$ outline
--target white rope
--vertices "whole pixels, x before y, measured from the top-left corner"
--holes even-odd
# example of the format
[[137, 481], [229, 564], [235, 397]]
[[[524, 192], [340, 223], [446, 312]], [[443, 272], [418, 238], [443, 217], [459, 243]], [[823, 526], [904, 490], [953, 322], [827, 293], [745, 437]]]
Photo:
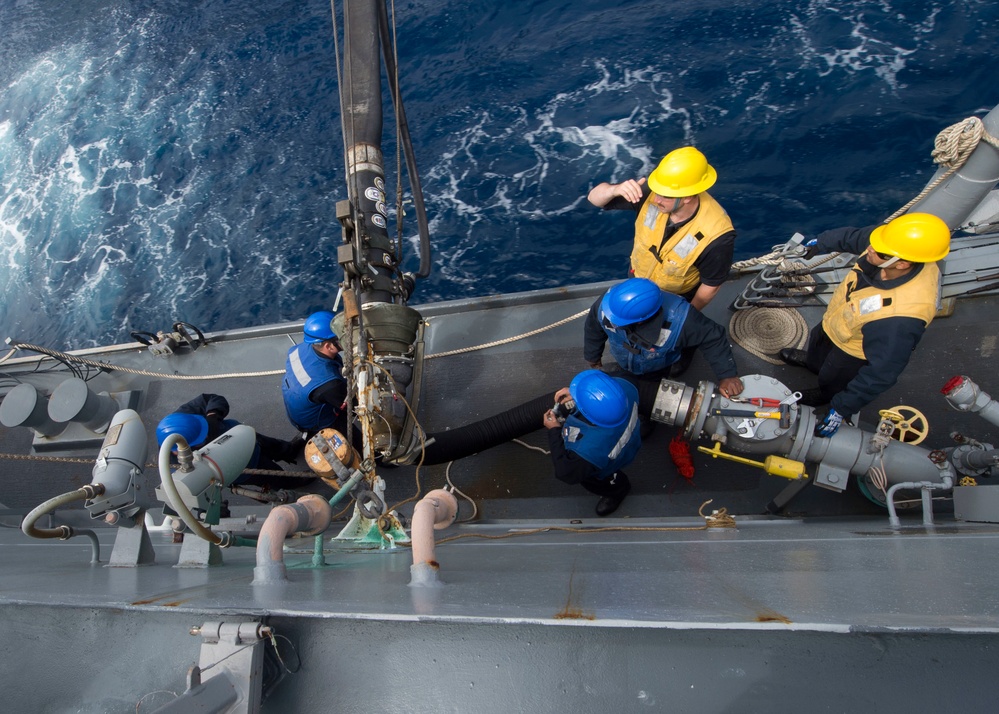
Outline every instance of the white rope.
[[561, 326], [586, 315], [590, 311], [588, 308], [578, 313], [570, 316], [544, 327], [539, 328], [519, 335], [474, 346], [447, 351], [430, 355], [426, 355], [424, 359], [430, 359], [466, 353], [485, 349], [521, 340]]
[[731, 340], [750, 353], [771, 364], [780, 365], [782, 361], [774, 357], [782, 348], [788, 347], [802, 349], [806, 343], [808, 332], [807, 324], [798, 311], [792, 308], [766, 308], [754, 307], [744, 310], [736, 311], [730, 322], [729, 329]]

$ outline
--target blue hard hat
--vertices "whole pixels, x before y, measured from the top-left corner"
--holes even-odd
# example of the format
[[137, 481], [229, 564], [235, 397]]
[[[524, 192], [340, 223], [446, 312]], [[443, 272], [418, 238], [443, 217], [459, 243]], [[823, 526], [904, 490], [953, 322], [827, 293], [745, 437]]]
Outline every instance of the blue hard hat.
[[586, 370], [576, 375], [570, 383], [569, 389], [578, 409], [588, 421], [597, 426], [612, 427], [622, 424], [629, 416], [628, 399], [623, 389], [616, 379], [599, 370]]
[[339, 339], [332, 328], [331, 324], [335, 316], [333, 312], [329, 311], [320, 311], [312, 314], [305, 320], [304, 327], [304, 341], [307, 343], [317, 343]]
[[601, 310], [613, 325], [620, 327], [642, 322], [654, 316], [659, 310], [662, 304], [662, 293], [659, 287], [652, 281], [644, 278], [631, 278], [610, 288], [605, 294], [601, 302]]
[[209, 427], [207, 419], [202, 415], [175, 412], [168, 415], [159, 422], [156, 431], [157, 442], [160, 447], [170, 434], [180, 434], [187, 442], [189, 446], [194, 447], [201, 445], [206, 439], [208, 435]]

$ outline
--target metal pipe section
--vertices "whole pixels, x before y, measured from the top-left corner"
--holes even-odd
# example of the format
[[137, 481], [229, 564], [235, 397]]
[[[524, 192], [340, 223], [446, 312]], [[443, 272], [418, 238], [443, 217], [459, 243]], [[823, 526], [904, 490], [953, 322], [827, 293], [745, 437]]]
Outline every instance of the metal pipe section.
[[75, 536], [85, 536], [90, 539], [92, 548], [91, 563], [100, 563], [99, 542], [94, 531], [87, 529], [78, 530], [66, 525], [59, 526], [55, 528], [38, 528], [34, 525], [38, 519], [61, 506], [80, 500], [91, 499], [103, 493], [103, 486], [99, 484], [90, 484], [74, 491], [59, 495], [44, 502], [31, 511], [24, 519], [21, 526], [22, 532], [27, 536], [39, 539], [48, 539], [57, 538], [65, 540]]
[[[160, 449], [158, 463], [162, 487], [170, 506], [190, 529], [194, 533], [203, 539], [217, 545], [222, 545], [224, 540], [223, 536], [216, 534], [199, 522], [187, 507], [178, 491], [171, 472], [170, 455], [173, 446], [177, 443], [180, 454], [185, 451], [190, 455], [190, 448], [186, 440], [179, 434], [170, 434], [164, 441]], [[229, 544], [226, 540], [225, 545]]]
[[976, 475], [995, 467], [999, 466], [999, 449], [985, 449], [981, 447], [962, 446], [954, 449], [951, 455], [951, 459], [957, 469], [962, 473]]
[[978, 414], [993, 425], [999, 426], [999, 404], [987, 393], [980, 389], [978, 385], [967, 376], [960, 375], [954, 377], [945, 384], [941, 391], [949, 405], [957, 411], [970, 411]]
[[428, 493], [417, 504], [414, 510], [411, 533], [413, 557], [410, 586], [433, 586], [438, 584], [439, 563], [435, 560], [435, 549], [434, 530], [442, 530], [453, 523], [457, 514], [458, 506], [456, 498], [449, 491], [437, 489]]
[[283, 505], [272, 510], [265, 521], [258, 536], [256, 552], [256, 566], [254, 570], [254, 583], [271, 583], [287, 581], [286, 567], [283, 560], [283, 546], [286, 538], [296, 532], [307, 536], [318, 535], [329, 527], [332, 517], [332, 506], [323, 498], [315, 494], [309, 494], [299, 499], [296, 503]]
[[355, 0], [345, 4], [345, 33], [344, 68], [345, 86], [341, 87], [341, 97], [347, 166], [347, 181], [350, 210], [338, 205], [338, 217], [344, 224], [346, 242], [338, 259], [352, 285], [358, 288], [361, 304], [405, 302], [411, 287], [406, 285], [395, 257], [396, 249], [388, 235], [384, 161], [381, 149], [382, 127], [381, 68], [377, 0]]
[[[953, 230], [957, 228], [966, 220], [999, 180], [999, 150], [982, 140], [962, 167], [941, 184], [935, 187], [926, 197], [909, 209], [912, 212], [924, 212], [938, 215]], [[993, 136], [999, 136], [999, 105], [990, 111], [982, 120], [985, 130]], [[941, 166], [930, 180], [927, 186], [949, 169]]]
[[[783, 419], [753, 418], [754, 406], [746, 403], [735, 403], [715, 393], [715, 384], [705, 381], [693, 388], [681, 382], [662, 380], [651, 408], [651, 419], [684, 428], [684, 438], [693, 441], [706, 437], [725, 446], [732, 453], [779, 455], [795, 461], [817, 463], [814, 484], [840, 492], [846, 488], [849, 475], [862, 476], [883, 463], [889, 483], [914, 481], [940, 483], [939, 472], [928, 458], [930, 451], [914, 445], [891, 440], [875, 448], [875, 434], [847, 425], [842, 426], [831, 438], [816, 437], [813, 432], [817, 420], [813, 408], [795, 404], [791, 391], [779, 381], [766, 375], [748, 375], [742, 378], [745, 388], [742, 398], [758, 398], [785, 403]], [[741, 410], [748, 411], [750, 415], [732, 415]]]
[[934, 482], [929, 481], [896, 483], [886, 492], [886, 501], [889, 512], [890, 525], [894, 528], [900, 527], [901, 522], [896, 512], [894, 502], [894, 496], [897, 491], [903, 489], [920, 489], [923, 514], [923, 526], [933, 526], [932, 495], [932, 490], [950, 490], [954, 484], [954, 472], [943, 451], [935, 451], [930, 453], [930, 458], [939, 470], [940, 482]]
[[[342, 500], [348, 496], [358, 483], [365, 479], [365, 473], [359, 469], [354, 471], [350, 477], [329, 500], [328, 503], [332, 514], [332, 509]], [[315, 567], [319, 567], [325, 564], [322, 547], [322, 535], [317, 535], [314, 540], [314, 550], [312, 562]]]

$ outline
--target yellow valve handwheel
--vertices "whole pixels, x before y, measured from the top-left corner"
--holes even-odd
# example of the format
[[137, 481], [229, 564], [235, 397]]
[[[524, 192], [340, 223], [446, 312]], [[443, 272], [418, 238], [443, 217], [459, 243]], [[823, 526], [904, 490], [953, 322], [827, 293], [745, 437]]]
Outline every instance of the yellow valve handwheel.
[[902, 404], [879, 412], [879, 416], [884, 419], [890, 419], [895, 425], [895, 429], [891, 437], [903, 443], [912, 444], [918, 444], [925, 440], [929, 432], [929, 426], [926, 417], [917, 409]]

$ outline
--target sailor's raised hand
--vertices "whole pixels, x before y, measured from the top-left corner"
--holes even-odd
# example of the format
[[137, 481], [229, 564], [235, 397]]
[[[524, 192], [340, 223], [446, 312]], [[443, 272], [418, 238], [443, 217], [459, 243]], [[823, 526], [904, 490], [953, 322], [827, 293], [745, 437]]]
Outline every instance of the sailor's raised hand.
[[636, 180], [629, 179], [617, 185], [615, 193], [628, 201], [632, 203], [637, 203], [641, 201], [643, 194], [642, 187], [646, 181], [645, 176]]

